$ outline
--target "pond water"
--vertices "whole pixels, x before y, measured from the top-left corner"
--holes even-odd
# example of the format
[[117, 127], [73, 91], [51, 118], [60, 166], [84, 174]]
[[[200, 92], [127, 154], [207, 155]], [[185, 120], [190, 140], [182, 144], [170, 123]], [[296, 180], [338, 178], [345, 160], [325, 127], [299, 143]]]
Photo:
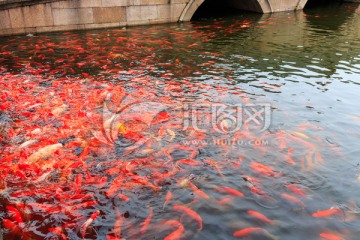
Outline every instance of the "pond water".
[[247, 13], [199, 19], [189, 23], [128, 28], [6, 37], [0, 39], [0, 217], [0, 239], [270, 239], [357, 239], [360, 232], [360, 111], [360, 8], [355, 4], [343, 4], [295, 12], [262, 15]]

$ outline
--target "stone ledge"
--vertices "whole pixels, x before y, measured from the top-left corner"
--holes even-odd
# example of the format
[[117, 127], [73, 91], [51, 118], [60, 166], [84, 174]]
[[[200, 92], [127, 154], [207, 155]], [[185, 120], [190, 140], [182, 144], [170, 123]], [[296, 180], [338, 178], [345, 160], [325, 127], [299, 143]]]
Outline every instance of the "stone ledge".
[[116, 28], [128, 26], [130, 27], [132, 26], [147, 25], [151, 24], [153, 25], [158, 24], [162, 24], [172, 22], [176, 22], [178, 19], [168, 19], [166, 20], [150, 20], [136, 21], [129, 23], [124, 22], [114, 23], [92, 24], [79, 24], [69, 25], [57, 26], [45, 27], [27, 28], [5, 29], [0, 29], [0, 38], [6, 36], [13, 35], [17, 35], [28, 34], [53, 32], [66, 31], [74, 31], [94, 29]]
[[47, 3], [59, 1], [60, 0], [0, 0], [0, 10], [2, 10], [14, 8], [18, 7], [29, 6], [38, 4], [43, 3]]

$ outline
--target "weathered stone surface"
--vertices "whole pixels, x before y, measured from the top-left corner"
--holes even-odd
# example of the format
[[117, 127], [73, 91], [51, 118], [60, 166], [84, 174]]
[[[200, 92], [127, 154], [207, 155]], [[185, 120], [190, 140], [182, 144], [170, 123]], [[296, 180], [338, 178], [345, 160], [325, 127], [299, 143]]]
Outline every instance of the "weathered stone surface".
[[[187, 4], [173, 4], [172, 6], [176, 7], [176, 15], [178, 11], [180, 11], [181, 6], [183, 6], [184, 11], [185, 12], [181, 11], [179, 20], [182, 21], [190, 21], [193, 15], [198, 8], [204, 1], [205, 0], [193, 0], [188, 3], [188, 7]], [[175, 13], [174, 14], [175, 16]]]
[[128, 6], [128, 4], [127, 0], [102, 0], [102, 6], [105, 7], [123, 6]]
[[174, 4], [183, 3], [187, 3], [191, 0], [172, 0], [171, 3]]
[[141, 6], [141, 15], [142, 19], [150, 20], [154, 20], [157, 19], [158, 15], [157, 10], [157, 6], [151, 5], [149, 6]]
[[24, 28], [25, 26], [24, 18], [22, 8], [13, 8], [15, 9], [10, 9], [8, 10], [10, 18], [11, 23], [11, 27], [14, 28]]
[[[187, 4], [173, 4], [172, 6], [171, 4], [172, 16], [173, 17], [178, 18], [180, 16], [186, 5]], [[195, 5], [198, 7], [201, 5], [199, 4], [200, 5]]]
[[8, 10], [3, 10], [5, 11], [0, 11], [0, 20], [1, 18], [0, 25], [0, 29], [6, 29], [11, 28], [11, 23], [10, 19], [9, 12]]
[[102, 3], [101, 0], [69, 0], [65, 1], [53, 2], [52, 5], [53, 8], [78, 8], [97, 7], [101, 7]]
[[158, 16], [157, 7], [156, 5], [151, 5], [149, 6], [129, 6], [127, 9], [127, 19], [128, 23], [134, 21], [138, 23], [140, 21], [144, 21], [157, 19]]
[[54, 21], [54, 25], [63, 25], [82, 24], [86, 24], [93, 23], [93, 9], [91, 8], [77, 8], [79, 9], [74, 8], [71, 8], [67, 9], [53, 9], [52, 12]]
[[169, 2], [169, 0], [141, 0], [141, 5], [155, 5], [168, 4]]
[[73, 5], [73, 1], [57, 1], [59, 2], [55, 2], [51, 3], [51, 7], [54, 8], [71, 8], [75, 7]]
[[141, 5], [141, 0], [128, 0], [128, 6], [137, 5]]
[[171, 9], [170, 5], [159, 5], [157, 6], [158, 18], [161, 19], [170, 19], [171, 17]]
[[127, 21], [130, 22], [134, 21], [141, 20], [141, 6], [131, 6], [127, 8]]
[[109, 7], [103, 8], [93, 8], [94, 23], [108, 23], [125, 22], [126, 20], [126, 8], [124, 7]]
[[268, 1], [271, 2], [272, 11], [275, 12], [284, 11], [288, 11], [296, 9], [297, 6], [299, 2], [299, 0], [272, 0]]
[[102, 0], [75, 0], [75, 2], [79, 1], [79, 7], [83, 8], [92, 7], [101, 7], [102, 5]]
[[38, 4], [40, 5], [36, 5], [23, 7], [24, 18], [25, 22], [25, 27], [33, 27], [48, 26], [52, 26], [53, 22], [51, 8], [50, 4]]
[[60, 1], [51, 3], [52, 7], [55, 8], [80, 8], [97, 7], [101, 7], [102, 5], [102, 0], [69, 0], [65, 1]]

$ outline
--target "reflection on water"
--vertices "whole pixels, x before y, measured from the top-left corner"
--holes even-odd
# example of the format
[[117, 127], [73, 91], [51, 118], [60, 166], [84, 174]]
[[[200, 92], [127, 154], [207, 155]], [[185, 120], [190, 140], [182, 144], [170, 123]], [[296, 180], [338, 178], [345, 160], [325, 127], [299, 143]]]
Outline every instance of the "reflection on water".
[[[357, 103], [360, 87], [360, 14], [357, 4], [342, 4], [317, 9], [265, 15], [247, 13], [199, 20], [190, 23], [79, 32], [71, 32], [2, 38], [0, 44], [0, 152], [0, 172], [3, 177], [0, 181], [0, 239], [76, 239], [86, 238], [91, 239], [228, 239], [246, 237], [250, 239], [356, 239], [359, 233], [360, 179], [359, 158], [360, 110]], [[214, 108], [242, 104], [242, 125], [240, 130], [231, 133], [232, 122], [228, 112], [211, 122]], [[271, 125], [263, 132], [252, 129], [252, 125], [269, 119], [259, 105], [271, 104]], [[195, 112], [202, 115], [194, 122], [183, 123]], [[193, 123], [199, 124], [206, 131], [199, 131]]]

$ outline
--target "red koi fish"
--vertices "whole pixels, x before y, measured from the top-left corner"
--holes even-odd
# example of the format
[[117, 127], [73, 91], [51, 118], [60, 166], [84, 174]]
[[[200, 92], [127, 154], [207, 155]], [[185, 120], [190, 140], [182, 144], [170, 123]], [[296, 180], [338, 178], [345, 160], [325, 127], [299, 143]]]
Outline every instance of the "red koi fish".
[[16, 222], [18, 223], [22, 223], [24, 222], [21, 214], [15, 207], [11, 206], [6, 206], [6, 209], [9, 216], [11, 218]]
[[81, 208], [87, 208], [96, 204], [98, 204], [98, 201], [94, 200], [93, 201], [89, 201], [81, 203], [80, 203], [76, 205], [71, 206], [71, 209], [74, 210]]
[[63, 231], [62, 227], [57, 227], [53, 228], [49, 228], [48, 231], [57, 235], [62, 238], [59, 239], [65, 240], [67, 239], [66, 236]]
[[19, 235], [23, 233], [22, 229], [15, 223], [12, 221], [8, 219], [4, 219], [2, 220], [3, 224], [3, 227], [9, 231], [13, 234], [15, 235]]
[[191, 209], [187, 207], [178, 205], [173, 206], [173, 209], [179, 211], [181, 211], [185, 213], [190, 217], [194, 219], [199, 225], [199, 230], [201, 230], [203, 226], [202, 219], [200, 215], [198, 213]]

